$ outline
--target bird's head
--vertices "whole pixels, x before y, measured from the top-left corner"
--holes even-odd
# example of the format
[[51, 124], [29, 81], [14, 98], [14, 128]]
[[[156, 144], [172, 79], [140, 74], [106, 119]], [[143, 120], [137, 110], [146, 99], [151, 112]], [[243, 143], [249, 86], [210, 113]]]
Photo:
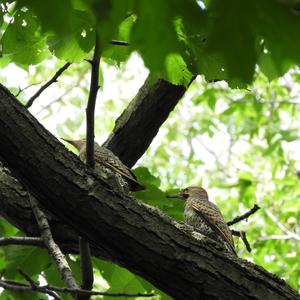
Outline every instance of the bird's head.
[[196, 199], [203, 200], [208, 200], [208, 195], [205, 189], [201, 187], [196, 187], [192, 186], [190, 187], [184, 188], [182, 191], [177, 194], [167, 195], [167, 198], [175, 198], [183, 200], [189, 199], [187, 198], [191, 197], [195, 197]]
[[70, 140], [62, 138], [60, 139], [65, 140], [63, 141], [67, 142], [72, 145], [78, 150], [80, 151], [84, 146], [85, 148], [86, 143], [86, 139], [74, 140]]

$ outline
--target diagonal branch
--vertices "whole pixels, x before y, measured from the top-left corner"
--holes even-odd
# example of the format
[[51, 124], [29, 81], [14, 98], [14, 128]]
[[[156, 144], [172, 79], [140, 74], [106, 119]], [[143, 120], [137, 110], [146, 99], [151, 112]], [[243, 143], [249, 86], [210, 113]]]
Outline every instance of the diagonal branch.
[[[162, 79], [157, 80], [154, 83], [148, 78], [140, 89], [138, 93], [121, 115], [116, 121], [113, 131], [105, 143], [104, 146], [108, 148], [116, 155], [120, 158], [123, 163], [129, 167], [132, 167], [141, 156], [142, 156], [153, 140], [162, 124], [166, 121], [170, 113], [175, 107], [187, 89], [181, 85], [174, 85]], [[191, 81], [192, 84], [194, 78]]]
[[57, 81], [58, 77], [72, 64], [70, 63], [66, 63], [55, 73], [53, 77], [40, 88], [28, 101], [25, 106], [27, 108], [31, 107], [31, 106], [36, 99], [37, 98], [41, 95], [40, 94], [52, 84]]
[[227, 223], [228, 226], [230, 226], [239, 222], [246, 219], [251, 215], [253, 214], [261, 208], [256, 204], [255, 204], [252, 209], [251, 209], [242, 215], [240, 216], [235, 217], [234, 219], [228, 222]]
[[30, 199], [31, 206], [37, 221], [39, 229], [40, 229], [41, 237], [45, 245], [48, 250], [49, 254], [53, 259], [56, 264], [59, 271], [64, 281], [68, 287], [73, 288], [78, 288], [76, 281], [73, 275], [68, 263], [60, 249], [53, 239], [49, 224], [45, 215], [39, 207], [37, 200], [32, 196], [28, 199]]

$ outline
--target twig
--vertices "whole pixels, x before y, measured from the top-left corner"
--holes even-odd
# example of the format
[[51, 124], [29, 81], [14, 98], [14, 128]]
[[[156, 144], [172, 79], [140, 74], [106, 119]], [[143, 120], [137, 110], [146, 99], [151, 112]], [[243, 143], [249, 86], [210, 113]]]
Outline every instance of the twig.
[[277, 240], [290, 240], [295, 239], [294, 237], [287, 235], [272, 235], [268, 236], [263, 236], [256, 239], [256, 242], [259, 241]]
[[[18, 273], [19, 272], [21, 276], [23, 276], [28, 283], [29, 283], [32, 289], [32, 291], [36, 291], [38, 290], [38, 286], [30, 276], [24, 271], [20, 269], [18, 269]], [[60, 299], [57, 294], [53, 291], [49, 291], [46, 293], [54, 297], [54, 299]]]
[[4, 288], [3, 289], [21, 293], [26, 292], [39, 292], [50, 295], [51, 296], [56, 300], [60, 300], [62, 299], [58, 296], [56, 294], [54, 291], [49, 290], [45, 287], [35, 286], [35, 288], [34, 289], [31, 285], [27, 285], [19, 282], [10, 281], [0, 280], [0, 287]]
[[42, 239], [38, 237], [2, 237], [4, 238], [0, 238], [0, 246], [13, 245], [22, 245], [35, 246], [44, 247], [44, 244]]
[[78, 288], [76, 281], [73, 276], [72, 272], [65, 257], [58, 246], [53, 239], [49, 224], [47, 219], [43, 211], [39, 208], [37, 200], [33, 196], [29, 196], [31, 206], [37, 222], [41, 235], [41, 237], [50, 255], [53, 259], [56, 264], [59, 271], [66, 285], [70, 288]]
[[[94, 168], [95, 164], [94, 157], [94, 122], [95, 106], [97, 97], [97, 93], [99, 88], [98, 84], [99, 76], [100, 52], [99, 38], [97, 32], [95, 34], [95, 42], [94, 53], [92, 61], [90, 61], [92, 69], [91, 70], [91, 77], [90, 88], [87, 107], [86, 110], [86, 164], [88, 168]], [[81, 269], [82, 281], [82, 288], [86, 290], [91, 290], [93, 286], [94, 279], [93, 274], [93, 268], [89, 246], [89, 242], [80, 236], [79, 238], [80, 256], [81, 260], [80, 265]], [[88, 293], [87, 295], [78, 295], [77, 300], [87, 300], [91, 297]]]
[[15, 97], [17, 97], [23, 92], [27, 89], [33, 86], [38, 85], [39, 85], [43, 82], [45, 81], [40, 81], [42, 82], [33, 83], [27, 86], [22, 89], [23, 88], [19, 87], [18, 91], [15, 95]]
[[91, 74], [91, 78], [90, 89], [86, 111], [86, 163], [87, 167], [92, 168], [94, 167], [94, 118], [95, 106], [97, 94], [99, 88], [98, 83], [99, 73], [100, 55], [100, 51], [99, 38], [96, 32], [95, 41], [95, 45], [93, 58], [91, 62], [90, 62], [92, 67]]
[[243, 220], [248, 218], [249, 216], [253, 214], [258, 210], [261, 208], [256, 204], [255, 204], [252, 209], [251, 209], [247, 212], [240, 216], [235, 217], [234, 219], [228, 222], [227, 223], [228, 226], [230, 226], [239, 222]]
[[294, 232], [288, 229], [285, 225], [281, 223], [279, 219], [267, 209], [264, 209], [264, 211], [271, 220], [285, 233], [292, 238], [298, 241], [300, 241], [300, 236]]
[[39, 115], [41, 112], [50, 107], [55, 103], [59, 102], [64, 97], [75, 87], [79, 86], [79, 85], [86, 73], [88, 69], [84, 69], [78, 76], [78, 77], [75, 83], [67, 88], [62, 94], [55, 99], [50, 102], [46, 105], [41, 108], [36, 114], [37, 115]]
[[33, 289], [34, 290], [35, 290], [37, 285], [35, 283], [33, 279], [24, 271], [19, 268], [18, 269], [18, 273], [19, 271], [20, 275], [24, 277], [26, 281], [30, 284]]
[[54, 76], [39, 89], [28, 101], [25, 106], [27, 108], [29, 108], [33, 103], [37, 97], [39, 97], [42, 92], [53, 83], [57, 81], [57, 78], [72, 64], [70, 63], [66, 63], [56, 72]]
[[[79, 237], [80, 260], [80, 265], [82, 280], [81, 288], [85, 290], [92, 290], [93, 286], [94, 279], [93, 270], [93, 266], [91, 256], [89, 243], [85, 238]], [[88, 300], [90, 297], [90, 295], [78, 295], [77, 300]]]
[[[31, 285], [28, 285], [15, 281], [0, 280], [0, 287], [1, 287], [8, 290], [19, 292], [30, 292], [34, 291], [43, 293], [48, 294], [52, 291], [52, 292], [67, 293], [87, 295], [97, 295], [111, 297], [152, 297], [156, 295], [153, 293], [116, 293], [108, 292], [90, 291], [81, 289], [71, 288], [63, 288], [55, 286], [49, 285], [40, 286], [36, 285], [34, 290], [33, 290]], [[56, 298], [59, 299], [61, 298]]]
[[250, 245], [247, 239], [246, 234], [244, 231], [241, 231], [231, 230], [233, 236], [234, 235], [240, 237], [244, 243], [246, 248], [248, 252], [251, 252], [252, 250]]
[[130, 43], [126, 41], [116, 40], [111, 40], [110, 43], [114, 45], [124, 46], [128, 46], [129, 44]]

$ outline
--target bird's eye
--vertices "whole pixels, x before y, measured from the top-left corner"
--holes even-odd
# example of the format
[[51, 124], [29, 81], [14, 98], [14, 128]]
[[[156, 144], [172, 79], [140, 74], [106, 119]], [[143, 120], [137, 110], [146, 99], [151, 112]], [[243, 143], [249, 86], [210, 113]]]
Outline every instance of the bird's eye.
[[188, 198], [189, 196], [189, 192], [188, 188], [185, 188], [182, 192], [182, 194], [184, 198]]

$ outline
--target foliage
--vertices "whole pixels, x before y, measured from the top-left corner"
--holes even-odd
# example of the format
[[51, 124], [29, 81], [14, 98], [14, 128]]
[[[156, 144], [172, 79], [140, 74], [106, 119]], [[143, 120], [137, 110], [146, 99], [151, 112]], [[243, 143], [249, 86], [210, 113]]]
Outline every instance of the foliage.
[[[300, 33], [300, 18], [293, 10], [294, 1], [280, 1], [268, 0], [263, 2], [230, 0], [222, 1], [213, 0], [204, 2], [191, 0], [185, 1], [167, 0], [163, 1], [131, 0], [124, 1], [112, 0], [108, 1], [100, 0], [85, 1], [81, 0], [51, 1], [20, 0], [10, 3], [5, 1], [2, 5], [2, 34], [2, 65], [12, 61], [26, 68], [26, 65], [37, 64], [53, 55], [60, 59], [76, 63], [87, 57], [93, 46], [95, 29], [100, 36], [102, 56], [117, 64], [126, 60], [132, 51], [138, 51], [153, 76], [160, 75], [173, 82], [188, 84], [192, 74], [204, 74], [207, 80], [226, 80], [233, 87], [244, 87], [253, 80], [255, 65], [258, 64], [267, 77], [272, 79], [283, 74], [292, 66], [299, 63], [300, 43], [298, 37]], [[116, 47], [109, 42], [116, 39], [125, 40], [130, 44], [126, 47]]]
[[[153, 77], [162, 76], [174, 83], [188, 84], [193, 74], [202, 74], [191, 86], [135, 169], [140, 182], [148, 187], [146, 191], [135, 193], [136, 198], [158, 207], [178, 221], [182, 220], [183, 202], [164, 198], [166, 193], [187, 185], [202, 185], [208, 188], [210, 197], [218, 203], [226, 219], [230, 220], [258, 203], [263, 208], [247, 221], [236, 225], [235, 229], [245, 230], [253, 250], [251, 254], [247, 253], [242, 243], [237, 240], [239, 256], [249, 259], [284, 278], [296, 289], [300, 284], [299, 242], [300, 196], [299, 179], [296, 175], [300, 160], [299, 149], [300, 73], [297, 67], [283, 77], [277, 78], [300, 62], [299, 16], [293, 13], [294, 1], [242, 1], [234, 0], [186, 1], [164, 0], [112, 1], [76, 0], [54, 1], [20, 0], [15, 2], [9, 1], [1, 4], [0, 17], [1, 50], [0, 65], [3, 69], [0, 80], [9, 86], [15, 94], [22, 80], [22, 88], [46, 80], [66, 61], [75, 62], [64, 74], [56, 85], [48, 89], [34, 104], [31, 111], [53, 134], [64, 137], [79, 137], [84, 135], [85, 120], [84, 115], [89, 83], [89, 64], [83, 60], [90, 58], [96, 29], [100, 36], [103, 79], [102, 87], [96, 113], [96, 135], [101, 143], [113, 127], [113, 122], [131, 99], [147, 75], [137, 51]], [[9, 247], [0, 248], [0, 268], [8, 279], [20, 279], [15, 266], [20, 266], [35, 279], [61, 285], [59, 276], [44, 251], [26, 247]], [[126, 270], [107, 262], [95, 260], [94, 266], [99, 282], [96, 288], [119, 292], [138, 292], [156, 290], [150, 284]], [[4, 220], [0, 220], [1, 235], [11, 236], [22, 234]], [[33, 86], [21, 92], [19, 99], [24, 103], [38, 88]], [[78, 257], [70, 257], [75, 276], [79, 276]], [[20, 295], [2, 292], [0, 299], [21, 299]], [[116, 39], [131, 43], [126, 47], [113, 45], [109, 42]], [[42, 299], [42, 295], [32, 295], [28, 299]], [[166, 295], [158, 292], [160, 299], [169, 299]], [[12, 76], [17, 70], [19, 77], [12, 81]], [[230, 87], [239, 87], [244, 89], [235, 90]], [[211, 81], [226, 79], [217, 83]]]

